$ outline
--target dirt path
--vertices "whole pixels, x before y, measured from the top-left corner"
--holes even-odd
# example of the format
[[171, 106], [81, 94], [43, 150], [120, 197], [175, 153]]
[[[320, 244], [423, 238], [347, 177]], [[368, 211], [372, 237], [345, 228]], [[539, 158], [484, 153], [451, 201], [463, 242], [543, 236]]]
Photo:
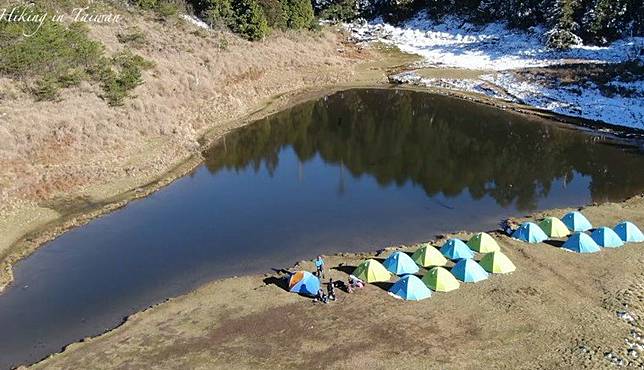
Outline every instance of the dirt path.
[[[285, 291], [274, 276], [249, 276], [212, 282], [192, 292], [134, 315], [122, 326], [102, 336], [69, 346], [63, 353], [53, 356], [33, 367], [52, 369], [83, 368], [353, 368], [415, 368], [476, 369], [484, 365], [489, 368], [603, 368], [620, 361], [632, 369], [643, 366], [642, 318], [644, 314], [644, 243], [628, 244], [623, 248], [587, 255], [571, 253], [544, 243], [531, 245], [494, 233], [504, 251], [517, 266], [517, 271], [508, 275], [495, 275], [483, 282], [462, 285], [460, 289], [447, 293], [435, 293], [430, 299], [419, 302], [406, 302], [394, 299], [384, 291], [388, 286], [371, 285], [353, 294], [340, 293], [337, 301], [324, 306]], [[622, 202], [587, 207], [583, 211], [595, 225], [613, 225], [622, 218], [644, 226], [644, 195]], [[360, 260], [373, 254], [338, 255], [327, 258], [333, 279], [344, 279]], [[566, 210], [554, 210], [533, 215], [535, 219], [545, 215], [561, 216]], [[375, 258], [386, 257], [392, 249], [414, 250], [402, 245], [388, 250]], [[313, 270], [312, 262], [299, 263], [301, 268]], [[632, 353], [631, 347], [640, 355], [636, 359]]]

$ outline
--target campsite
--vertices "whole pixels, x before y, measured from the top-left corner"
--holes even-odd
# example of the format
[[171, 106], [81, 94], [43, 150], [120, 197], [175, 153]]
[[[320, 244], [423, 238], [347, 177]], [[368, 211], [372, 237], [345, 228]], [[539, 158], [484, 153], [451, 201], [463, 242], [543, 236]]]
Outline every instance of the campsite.
[[337, 0], [1, 0], [0, 5], [0, 369], [521, 369], [644, 368], [644, 4], [631, 0], [407, 0], [403, 1]]

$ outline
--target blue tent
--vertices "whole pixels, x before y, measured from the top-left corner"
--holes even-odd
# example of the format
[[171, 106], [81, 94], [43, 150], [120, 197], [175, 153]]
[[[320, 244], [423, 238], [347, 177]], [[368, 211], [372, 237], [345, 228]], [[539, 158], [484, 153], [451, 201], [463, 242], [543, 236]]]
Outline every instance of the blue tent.
[[475, 260], [471, 259], [462, 259], [457, 262], [455, 266], [451, 269], [451, 273], [458, 279], [464, 282], [476, 282], [487, 279], [489, 275]]
[[614, 228], [614, 230], [618, 235], [624, 242], [644, 242], [644, 235], [637, 226], [632, 223], [628, 221], [624, 221], [617, 224]]
[[512, 237], [529, 243], [539, 243], [549, 239], [545, 233], [537, 224], [530, 222], [524, 222], [518, 229], [513, 232]]
[[623, 246], [624, 242], [620, 238], [613, 230], [607, 227], [601, 227], [594, 230], [591, 235], [592, 239], [600, 246], [610, 248], [614, 248]]
[[428, 298], [431, 296], [431, 290], [423, 283], [421, 279], [414, 275], [406, 275], [399, 280], [390, 288], [389, 292], [405, 300], [411, 300], [416, 301]]
[[298, 271], [290, 275], [288, 283], [290, 292], [313, 296], [317, 295], [320, 288], [320, 282], [318, 278], [314, 275], [307, 271]]
[[454, 260], [460, 259], [473, 258], [474, 254], [470, 248], [462, 241], [458, 239], [448, 239], [443, 245], [440, 249], [440, 252], [447, 258]]
[[568, 213], [561, 219], [568, 229], [574, 232], [577, 231], [586, 231], [592, 229], [592, 225], [585, 216], [581, 213], [577, 211], [573, 211]]
[[413, 274], [419, 271], [419, 268], [413, 260], [405, 253], [398, 251], [388, 257], [383, 263], [383, 265], [388, 271], [397, 275]]
[[592, 253], [600, 251], [600, 247], [596, 243], [590, 236], [582, 232], [576, 232], [563, 244], [563, 248], [576, 252], [581, 253]]

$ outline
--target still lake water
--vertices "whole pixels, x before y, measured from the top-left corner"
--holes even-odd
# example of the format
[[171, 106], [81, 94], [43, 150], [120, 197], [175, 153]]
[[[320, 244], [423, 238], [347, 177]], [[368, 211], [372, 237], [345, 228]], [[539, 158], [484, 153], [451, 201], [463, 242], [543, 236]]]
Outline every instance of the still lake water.
[[629, 149], [604, 143], [600, 138], [547, 122], [452, 98], [395, 90], [352, 90], [303, 104], [240, 130], [206, 153], [206, 162], [182, 179], [144, 199], [62, 235], [15, 266], [15, 282], [0, 299], [0, 368], [33, 362], [85, 336], [95, 335], [120, 323], [123, 317], [165, 299], [185, 292], [213, 279], [286, 267], [301, 259], [310, 259], [320, 253], [374, 250], [396, 243], [409, 243], [432, 239], [436, 234], [456, 230], [487, 230], [495, 228], [501, 218], [546, 208], [584, 205], [592, 201], [620, 200], [644, 190], [644, 156]]

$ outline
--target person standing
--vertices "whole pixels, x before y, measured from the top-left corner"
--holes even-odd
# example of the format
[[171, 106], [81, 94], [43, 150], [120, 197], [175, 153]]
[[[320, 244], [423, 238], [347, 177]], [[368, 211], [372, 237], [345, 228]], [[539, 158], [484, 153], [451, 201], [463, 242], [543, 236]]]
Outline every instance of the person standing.
[[327, 290], [327, 294], [328, 300], [332, 300], [334, 301], [336, 300], [335, 291], [335, 286], [334, 282], [332, 278], [330, 278], [328, 283]]
[[314, 260], [316, 269], [317, 277], [320, 278], [324, 278], [324, 260], [321, 255], [318, 255], [316, 259]]

